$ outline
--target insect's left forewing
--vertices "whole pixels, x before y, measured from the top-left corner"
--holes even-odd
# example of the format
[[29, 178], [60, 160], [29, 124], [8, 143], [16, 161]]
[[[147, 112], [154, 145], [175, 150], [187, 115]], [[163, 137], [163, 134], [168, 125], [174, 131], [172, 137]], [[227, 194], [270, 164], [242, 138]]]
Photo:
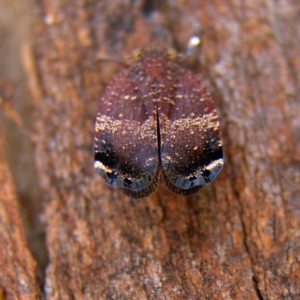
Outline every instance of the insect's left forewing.
[[186, 195], [196, 191], [201, 186], [214, 180], [223, 167], [223, 153], [221, 136], [218, 118], [216, 109], [209, 94], [201, 83], [191, 72], [182, 70], [182, 72], [174, 76], [172, 93], [170, 93], [172, 99], [168, 101], [161, 100], [159, 112], [160, 140], [160, 156], [163, 169], [163, 177], [168, 188], [174, 193]]
[[126, 71], [117, 76], [107, 87], [101, 99], [95, 125], [94, 152], [94, 166], [97, 171], [104, 179], [107, 184], [128, 190], [126, 192], [134, 197], [145, 197], [149, 195], [157, 188], [158, 182], [158, 165], [159, 163], [157, 139], [157, 111], [152, 102], [144, 99], [141, 89], [134, 89], [135, 83], [128, 78], [128, 72]]

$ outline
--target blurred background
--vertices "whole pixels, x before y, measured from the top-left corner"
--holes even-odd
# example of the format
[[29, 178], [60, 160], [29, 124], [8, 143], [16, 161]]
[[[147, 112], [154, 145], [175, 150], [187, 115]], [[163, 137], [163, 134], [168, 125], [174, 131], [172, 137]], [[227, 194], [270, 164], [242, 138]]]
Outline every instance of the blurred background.
[[4, 141], [5, 156], [13, 176], [17, 198], [25, 227], [25, 231], [30, 249], [34, 256], [41, 265], [46, 265], [46, 254], [43, 239], [43, 228], [41, 223], [37, 216], [37, 212], [41, 211], [40, 191], [39, 181], [35, 164], [33, 142], [34, 134], [34, 130], [32, 122], [32, 116], [34, 112], [34, 96], [30, 92], [30, 79], [27, 75], [26, 69], [34, 67], [32, 64], [31, 43], [33, 18], [35, 11], [34, 1], [28, 0], [0, 0], [0, 79], [1, 85], [0, 89], [1, 93], [9, 93], [7, 98], [0, 97], [0, 122], [0, 132]]

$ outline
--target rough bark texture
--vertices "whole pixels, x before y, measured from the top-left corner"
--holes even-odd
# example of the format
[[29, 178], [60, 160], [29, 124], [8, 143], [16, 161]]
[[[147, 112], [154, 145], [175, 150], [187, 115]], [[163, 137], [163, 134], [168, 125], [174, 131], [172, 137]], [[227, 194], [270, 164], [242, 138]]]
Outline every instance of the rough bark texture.
[[[34, 120], [36, 131], [36, 157], [45, 203], [44, 215], [49, 261], [45, 276], [45, 293], [47, 299], [300, 299], [300, 97], [300, 4], [293, 0], [268, 1], [264, 0], [232, 1], [145, 1], [39, 1], [39, 10], [36, 22], [34, 51], [37, 65], [38, 82], [39, 90], [31, 90], [36, 95], [41, 94]], [[92, 146], [95, 114], [103, 88], [121, 67], [112, 62], [97, 61], [98, 56], [122, 58], [136, 48], [154, 40], [161, 40], [183, 52], [189, 38], [195, 34], [201, 36], [203, 43], [198, 65], [193, 69], [209, 88], [219, 110], [225, 153], [225, 167], [215, 182], [191, 197], [181, 197], [171, 194], [162, 184], [157, 192], [147, 199], [132, 200], [117, 189], [108, 187], [93, 169]]]
[[[26, 242], [23, 225], [18, 206], [14, 187], [12, 177], [5, 158], [3, 149], [4, 140], [2, 124], [0, 122], [0, 246], [0, 300], [5, 299], [9, 300], [18, 299], [38, 299], [39, 291], [35, 274], [36, 263], [31, 255]], [[2, 111], [16, 120], [18, 119], [17, 115], [10, 109], [10, 99], [6, 97], [10, 94], [10, 88], [6, 87], [0, 78], [0, 100]], [[3, 117], [2, 112], [0, 117]]]

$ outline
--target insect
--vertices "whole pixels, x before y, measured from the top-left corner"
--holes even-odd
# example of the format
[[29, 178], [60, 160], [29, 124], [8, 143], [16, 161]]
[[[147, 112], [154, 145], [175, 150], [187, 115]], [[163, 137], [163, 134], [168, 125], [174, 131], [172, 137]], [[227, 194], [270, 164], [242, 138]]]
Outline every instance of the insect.
[[213, 181], [221, 170], [223, 166], [223, 153], [221, 136], [217, 112], [210, 95], [199, 79], [189, 71], [181, 67], [176, 51], [162, 45], [152, 44], [141, 48], [135, 51], [132, 56], [132, 62], [108, 84], [101, 98], [95, 125], [94, 152], [94, 166], [96, 170], [104, 179], [107, 184], [122, 188], [125, 193], [135, 198], [147, 197], [157, 189], [161, 175], [166, 186], [171, 192], [181, 195], [188, 195], [194, 193], [205, 184]]

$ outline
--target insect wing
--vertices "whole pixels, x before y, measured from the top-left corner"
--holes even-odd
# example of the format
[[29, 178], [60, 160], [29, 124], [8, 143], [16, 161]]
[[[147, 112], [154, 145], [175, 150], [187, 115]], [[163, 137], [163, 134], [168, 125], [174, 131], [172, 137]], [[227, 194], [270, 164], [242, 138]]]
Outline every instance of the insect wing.
[[136, 81], [130, 80], [127, 71], [124, 71], [115, 78], [106, 88], [100, 102], [100, 107], [96, 119], [95, 129], [94, 150], [95, 157], [94, 166], [97, 171], [105, 180], [107, 184], [120, 187], [134, 192], [137, 191], [147, 190], [144, 194], [139, 192], [137, 196], [146, 196], [155, 190], [158, 183], [157, 178], [157, 170], [159, 161], [158, 152], [157, 129], [157, 108], [154, 109], [152, 101], [148, 102], [143, 97], [143, 91], [135, 87]]
[[209, 94], [201, 83], [191, 72], [182, 70], [178, 75], [174, 76], [172, 85], [173, 89], [172, 98], [167, 101], [160, 100], [159, 118], [160, 136], [160, 149], [161, 161], [163, 169], [163, 177], [167, 187], [176, 194], [189, 194], [189, 191], [193, 192], [203, 185], [213, 181], [221, 170], [223, 166], [223, 155], [221, 135], [220, 133], [217, 112]]

